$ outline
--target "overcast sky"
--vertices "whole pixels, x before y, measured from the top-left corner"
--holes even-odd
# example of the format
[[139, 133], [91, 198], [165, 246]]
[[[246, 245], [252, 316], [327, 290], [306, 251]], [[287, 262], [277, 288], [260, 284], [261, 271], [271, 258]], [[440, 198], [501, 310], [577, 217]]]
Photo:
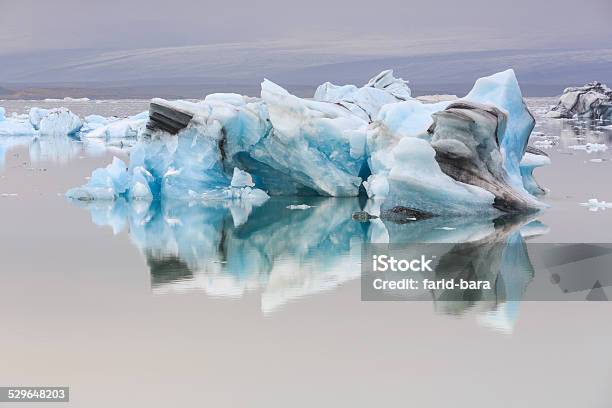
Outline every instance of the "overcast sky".
[[80, 48], [124, 49], [292, 39], [316, 44], [328, 38], [404, 38], [412, 40], [457, 38], [457, 47], [483, 38], [494, 39], [498, 47], [572, 47], [585, 48], [608, 47], [612, 42], [612, 0], [557, 0], [553, 1], [521, 0], [496, 1], [488, 0], [447, 0], [427, 1], [387, 0], [383, 2], [361, 2], [353, 0], [316, 0], [302, 1], [280, 0], [114, 0], [97, 1], [75, 0], [0, 0], [0, 54], [28, 51]]
[[0, 0], [0, 88], [57, 85], [86, 88], [99, 84], [109, 87], [140, 86], [148, 90], [153, 86], [174, 89], [181, 84], [190, 89], [194, 83], [214, 86], [213, 91], [256, 92], [262, 78], [268, 78], [290, 87], [311, 87], [324, 81], [360, 84], [383, 69], [392, 69], [424, 92], [464, 93], [477, 78], [510, 68], [514, 69], [525, 89], [536, 95], [557, 94], [566, 86], [583, 84], [594, 79], [612, 82], [612, 0], [387, 0], [383, 1], [333, 0], [30, 0]]

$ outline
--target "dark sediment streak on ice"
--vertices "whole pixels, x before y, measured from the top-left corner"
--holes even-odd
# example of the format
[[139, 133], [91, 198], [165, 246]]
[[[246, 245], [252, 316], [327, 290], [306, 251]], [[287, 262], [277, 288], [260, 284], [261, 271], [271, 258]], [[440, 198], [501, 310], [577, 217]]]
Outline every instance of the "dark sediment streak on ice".
[[514, 189], [509, 183], [508, 176], [503, 167], [503, 161], [499, 149], [501, 138], [505, 130], [507, 119], [505, 113], [494, 107], [468, 102], [458, 102], [450, 105], [443, 111], [433, 114], [434, 122], [429, 130], [432, 135], [432, 146], [436, 152], [435, 158], [443, 172], [455, 180], [464, 183], [480, 187], [494, 194], [495, 198], [493, 206], [498, 209], [505, 212], [528, 212], [534, 210], [525, 197]]

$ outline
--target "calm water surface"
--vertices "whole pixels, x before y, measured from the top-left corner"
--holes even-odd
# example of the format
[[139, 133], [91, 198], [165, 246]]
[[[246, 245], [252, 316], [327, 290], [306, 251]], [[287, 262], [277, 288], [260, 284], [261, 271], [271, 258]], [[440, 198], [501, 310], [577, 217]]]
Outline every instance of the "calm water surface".
[[[93, 169], [106, 165], [114, 155], [127, 159], [127, 151], [97, 142], [82, 142], [67, 138], [0, 138], [0, 305], [4, 323], [0, 341], [0, 385], [70, 385], [72, 406], [86, 407], [195, 405], [194, 401], [207, 406], [355, 406], [405, 405], [435, 408], [452, 401], [455, 406], [478, 407], [503, 406], [605, 407], [612, 398], [611, 304], [607, 302], [518, 302], [447, 305], [437, 302], [364, 302], [360, 301], [359, 270], [361, 244], [374, 239], [379, 232], [374, 226], [351, 221], [351, 214], [363, 206], [358, 199], [274, 198], [258, 208], [235, 205], [143, 204], [114, 203], [72, 204], [62, 196], [67, 189], [82, 184]], [[546, 150], [554, 164], [536, 171], [537, 180], [551, 192], [544, 198], [552, 207], [533, 219], [516, 220], [508, 226], [509, 231], [527, 242], [611, 242], [612, 210], [591, 211], [579, 204], [591, 198], [612, 202], [610, 183], [612, 150], [591, 153], [573, 147], [591, 142], [612, 146], [612, 130], [604, 123], [547, 120], [541, 117], [553, 98], [528, 100], [539, 121], [531, 144]], [[390, 242], [462, 239], [493, 232], [494, 220], [436, 219], [423, 223], [387, 226]], [[93, 113], [124, 116], [146, 110], [147, 101], [76, 101], [69, 104], [49, 101], [49, 106], [65, 105], [81, 115]], [[0, 102], [9, 111], [25, 112], [30, 105], [43, 106], [44, 102]], [[538, 273], [525, 280], [526, 290], [550, 283], [550, 276]], [[288, 204], [311, 204], [308, 210], [288, 210]]]

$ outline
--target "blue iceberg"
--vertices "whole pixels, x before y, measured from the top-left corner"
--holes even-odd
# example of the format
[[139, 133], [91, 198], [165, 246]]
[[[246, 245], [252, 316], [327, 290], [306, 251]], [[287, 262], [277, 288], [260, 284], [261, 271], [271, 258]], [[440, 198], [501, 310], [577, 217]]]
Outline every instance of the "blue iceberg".
[[[458, 100], [428, 103], [412, 98], [407, 82], [394, 77], [392, 71], [384, 71], [363, 86], [322, 84], [312, 98], [299, 98], [273, 82], [264, 79], [259, 98], [230, 94], [211, 94], [200, 102], [153, 99], [148, 114], [119, 122], [99, 123], [85, 137], [112, 137], [108, 127], [117, 126], [119, 136], [134, 135], [139, 139], [131, 154], [126, 177], [129, 181], [123, 191], [112, 183], [89, 184], [69, 192], [69, 197], [87, 200], [123, 197], [201, 201], [235, 199], [246, 199], [259, 202], [264, 195], [353, 197], [366, 194], [372, 199], [367, 210], [377, 215], [386, 210], [408, 211], [430, 215], [446, 215], [536, 211], [545, 206], [532, 195], [535, 191], [528, 161], [523, 160], [535, 121], [524, 102], [514, 72], [509, 70], [478, 80], [468, 96]], [[234, 177], [245, 178], [244, 173], [250, 177], [249, 185], [232, 186]]]

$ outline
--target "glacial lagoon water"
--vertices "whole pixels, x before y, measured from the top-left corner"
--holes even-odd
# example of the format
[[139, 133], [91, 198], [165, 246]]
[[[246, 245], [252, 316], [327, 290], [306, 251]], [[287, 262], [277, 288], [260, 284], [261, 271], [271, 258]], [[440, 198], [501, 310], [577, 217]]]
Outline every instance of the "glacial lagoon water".
[[[160, 203], [75, 203], [64, 199], [63, 192], [82, 183], [92, 170], [105, 165], [115, 156], [126, 159], [127, 149], [97, 141], [82, 142], [66, 137], [0, 139], [0, 304], [4, 323], [0, 341], [0, 385], [69, 385], [74, 407], [191, 405], [196, 399], [208, 406], [369, 406], [406, 404], [437, 407], [452, 394], [456, 406], [604, 406], [610, 399], [612, 327], [609, 323], [612, 305], [607, 302], [471, 302], [448, 304], [437, 302], [361, 302], [360, 298], [361, 243], [375, 239], [380, 232], [374, 224], [354, 222], [350, 215], [364, 206], [362, 200], [291, 197], [273, 198], [259, 208], [218, 204]], [[612, 211], [579, 205], [593, 198], [612, 203], [609, 175], [612, 169], [612, 129], [609, 123], [547, 119], [542, 116], [555, 99], [533, 98], [527, 100], [538, 122], [530, 143], [550, 154], [553, 165], [536, 170], [536, 179], [550, 191], [543, 199], [552, 206], [537, 216], [505, 223], [509, 235], [527, 242], [557, 243], [611, 242]], [[390, 243], [462, 239], [490, 234], [499, 223], [494, 219], [440, 219], [386, 227]], [[95, 101], [49, 102], [1, 101], [7, 112], [25, 112], [30, 105], [64, 105], [79, 114], [130, 115], [146, 109], [147, 101]], [[524, 278], [524, 291], [551, 285], [551, 275], [542, 273]], [[609, 146], [609, 150], [582, 149], [588, 142]], [[291, 211], [288, 206], [307, 203], [311, 208]], [[584, 299], [588, 292], [578, 292], [574, 297]]]

